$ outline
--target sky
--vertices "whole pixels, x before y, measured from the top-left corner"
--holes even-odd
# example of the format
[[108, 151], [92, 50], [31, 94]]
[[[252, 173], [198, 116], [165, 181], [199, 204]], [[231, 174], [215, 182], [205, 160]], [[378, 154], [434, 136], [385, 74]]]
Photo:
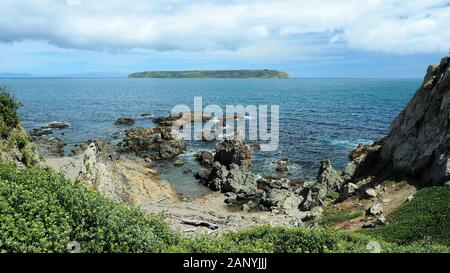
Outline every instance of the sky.
[[132, 0], [0, 0], [0, 72], [17, 73], [28, 73], [39, 76], [68, 75], [103, 75], [122, 76], [133, 72], [152, 70], [242, 69], [275, 69], [285, 71], [294, 77], [369, 77], [414, 78], [423, 77], [428, 65], [439, 62], [442, 57], [449, 54], [450, 42], [450, 1], [436, 0], [319, 0], [313, 1], [289, 0]]

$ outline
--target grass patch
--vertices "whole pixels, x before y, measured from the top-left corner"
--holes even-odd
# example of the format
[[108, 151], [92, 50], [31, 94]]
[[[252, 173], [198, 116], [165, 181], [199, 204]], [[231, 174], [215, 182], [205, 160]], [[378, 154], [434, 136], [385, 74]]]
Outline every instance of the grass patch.
[[366, 230], [361, 232], [390, 242], [394, 242], [400, 244], [409, 244], [413, 242], [428, 243], [436, 243], [450, 246], [450, 187], [431, 187], [419, 190], [411, 202], [403, 204], [395, 211], [391, 215], [388, 219], [391, 224], [370, 230]]
[[323, 226], [331, 226], [356, 218], [363, 216], [364, 216], [364, 211], [349, 211], [343, 210], [337, 211], [330, 208], [326, 208], [322, 217], [315, 221], [317, 223]]

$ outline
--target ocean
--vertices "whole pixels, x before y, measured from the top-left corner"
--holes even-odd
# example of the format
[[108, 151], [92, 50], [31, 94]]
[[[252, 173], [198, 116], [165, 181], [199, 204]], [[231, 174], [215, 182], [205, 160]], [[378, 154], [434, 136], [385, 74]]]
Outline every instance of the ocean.
[[[338, 168], [343, 168], [347, 162], [348, 152], [359, 143], [370, 143], [386, 134], [393, 119], [404, 107], [420, 85], [422, 79], [161, 79], [94, 78], [50, 78], [32, 79], [0, 79], [0, 84], [8, 86], [17, 99], [24, 104], [20, 110], [23, 124], [28, 131], [54, 121], [69, 122], [72, 128], [54, 132], [56, 136], [64, 140], [67, 153], [76, 145], [91, 139], [102, 138], [113, 141], [113, 134], [131, 127], [115, 126], [114, 121], [120, 117], [136, 118], [137, 122], [133, 127], [152, 127], [156, 125], [149, 119], [138, 119], [140, 114], [147, 113], [156, 116], [168, 116], [173, 106], [184, 103], [193, 109], [194, 97], [202, 96], [203, 105], [215, 104], [224, 107], [228, 105], [269, 105], [280, 105], [280, 145], [277, 151], [271, 152], [255, 151], [253, 155], [254, 160], [253, 171], [261, 175], [276, 175], [274, 160], [286, 157], [290, 159], [290, 172], [284, 176], [291, 178], [303, 178], [310, 180], [315, 178], [321, 160], [328, 159]], [[169, 162], [159, 164], [162, 177], [168, 180], [181, 194], [194, 197], [208, 190], [194, 180], [193, 173], [200, 168], [191, 157], [196, 151], [213, 148], [214, 143], [195, 142], [188, 145], [188, 152], [180, 157], [187, 163], [183, 166], [176, 168]]]

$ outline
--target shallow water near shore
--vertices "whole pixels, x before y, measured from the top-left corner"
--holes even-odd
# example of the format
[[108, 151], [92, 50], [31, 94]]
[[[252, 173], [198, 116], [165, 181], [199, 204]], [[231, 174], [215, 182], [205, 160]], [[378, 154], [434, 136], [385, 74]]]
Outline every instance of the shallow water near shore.
[[[274, 160], [285, 157], [289, 158], [291, 165], [287, 177], [302, 177], [310, 180], [315, 177], [320, 160], [330, 159], [337, 168], [343, 168], [347, 161], [347, 153], [359, 143], [369, 143], [383, 136], [387, 131], [392, 120], [404, 107], [421, 83], [421, 79], [289, 79], [285, 80], [271, 79], [138, 79], [116, 78], [60, 78], [56, 79], [1, 79], [0, 83], [9, 86], [14, 94], [23, 104], [20, 113], [23, 118], [22, 122], [28, 131], [54, 121], [69, 122], [72, 128], [53, 131], [68, 144], [65, 151], [69, 152], [75, 145], [91, 139], [102, 138], [113, 140], [113, 134], [131, 128], [127, 126], [114, 126], [115, 120], [120, 117], [136, 118], [137, 122], [133, 127], [151, 127], [155, 125], [151, 119], [138, 119], [140, 114], [147, 113], [157, 116], [167, 116], [174, 105], [185, 104], [193, 109], [194, 96], [203, 97], [203, 105], [216, 104], [224, 107], [229, 104], [238, 105], [280, 105], [280, 148], [274, 152], [255, 151], [253, 171], [261, 175], [275, 174]], [[195, 142], [188, 145], [188, 154], [181, 156], [186, 165], [178, 167], [169, 162], [160, 166], [162, 177], [172, 183], [178, 191], [186, 196], [197, 196], [206, 192], [206, 188], [198, 184], [193, 177], [193, 172], [200, 167], [193, 162], [192, 154], [196, 151], [213, 148], [214, 143]]]

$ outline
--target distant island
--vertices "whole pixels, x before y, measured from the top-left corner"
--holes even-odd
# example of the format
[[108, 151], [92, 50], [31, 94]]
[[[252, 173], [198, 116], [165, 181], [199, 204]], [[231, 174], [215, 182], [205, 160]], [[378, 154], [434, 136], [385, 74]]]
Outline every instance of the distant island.
[[27, 78], [32, 77], [32, 75], [27, 73], [15, 73], [3, 72], [5, 73], [0, 73], [0, 78]]
[[273, 70], [263, 69], [265, 70], [206, 70], [184, 71], [149, 71], [143, 72], [133, 73], [128, 76], [130, 78], [276, 78], [285, 79], [289, 78], [289, 74], [285, 72]]

